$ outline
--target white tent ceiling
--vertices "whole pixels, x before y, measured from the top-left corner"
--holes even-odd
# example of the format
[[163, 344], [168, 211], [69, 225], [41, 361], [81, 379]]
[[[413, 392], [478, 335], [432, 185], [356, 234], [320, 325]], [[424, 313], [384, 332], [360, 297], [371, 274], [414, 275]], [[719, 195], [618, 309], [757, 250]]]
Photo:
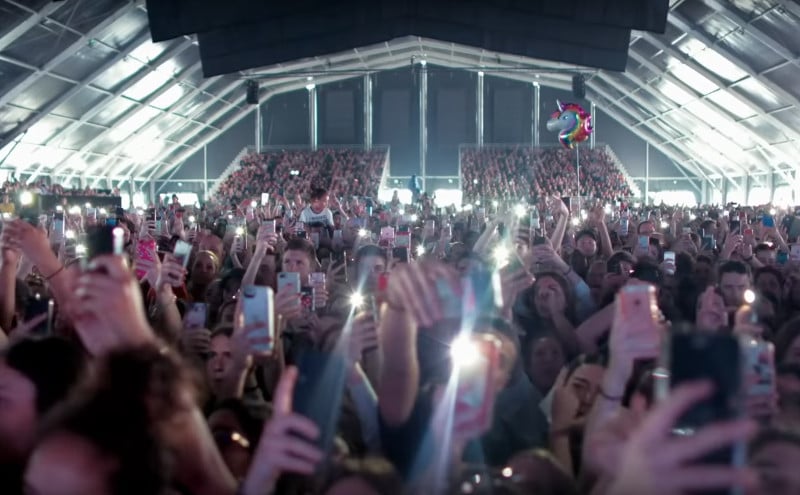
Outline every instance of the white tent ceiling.
[[600, 71], [415, 37], [399, 38], [379, 44], [241, 73], [203, 79], [197, 45], [190, 37], [152, 44], [143, 2], [119, 0], [0, 0], [0, 158], [3, 166], [34, 179], [41, 174], [119, 179], [161, 177], [254, 110], [244, 102], [243, 79], [258, 78], [261, 82], [261, 98], [305, 87], [310, 76], [316, 85], [407, 65], [420, 58], [431, 64], [474, 71], [569, 90], [574, 71], [587, 74], [588, 99], [698, 178], [728, 178], [774, 171], [790, 183], [800, 155], [800, 35], [800, 6], [792, 0], [689, 0], [673, 2], [665, 35], [633, 32], [626, 73]]

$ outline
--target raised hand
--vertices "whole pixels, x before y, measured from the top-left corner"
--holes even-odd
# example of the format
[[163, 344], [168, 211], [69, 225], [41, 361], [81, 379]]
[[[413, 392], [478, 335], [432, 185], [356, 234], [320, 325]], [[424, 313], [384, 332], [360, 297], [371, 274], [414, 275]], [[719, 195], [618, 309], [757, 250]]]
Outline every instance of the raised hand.
[[743, 420], [712, 424], [700, 429], [693, 436], [673, 436], [672, 428], [681, 416], [694, 404], [709, 396], [713, 390], [710, 384], [702, 382], [683, 385], [675, 390], [667, 401], [663, 402], [650, 412], [641, 425], [631, 436], [624, 448], [616, 479], [609, 493], [613, 495], [625, 495], [635, 493], [646, 493], [654, 495], [675, 495], [687, 493], [713, 491], [724, 491], [731, 488], [750, 488], [758, 482], [751, 470], [726, 465], [698, 464], [698, 459], [719, 449], [741, 442], [745, 442], [758, 430], [754, 423]]
[[265, 426], [246, 478], [240, 489], [243, 495], [257, 495], [265, 493], [271, 493], [279, 476], [284, 473], [294, 473], [304, 475], [311, 475], [323, 458], [323, 452], [312, 443], [320, 434], [318, 427], [307, 418], [292, 412], [292, 396], [298, 373], [296, 367], [290, 366], [282, 374], [277, 387], [273, 403], [273, 415]]
[[153, 333], [147, 322], [140, 287], [121, 256], [99, 256], [90, 263], [91, 271], [84, 273], [79, 277], [74, 296], [75, 307], [73, 311], [75, 328], [85, 347], [94, 355], [100, 355], [116, 349], [137, 345], [155, 340]]
[[443, 278], [450, 281], [452, 285], [457, 286], [457, 278], [454, 272], [447, 267], [438, 263], [424, 263], [414, 263], [400, 264], [393, 271], [389, 281], [387, 293], [387, 302], [389, 307], [407, 311], [418, 326], [423, 327], [430, 327], [443, 318], [442, 305], [436, 290], [436, 278]]

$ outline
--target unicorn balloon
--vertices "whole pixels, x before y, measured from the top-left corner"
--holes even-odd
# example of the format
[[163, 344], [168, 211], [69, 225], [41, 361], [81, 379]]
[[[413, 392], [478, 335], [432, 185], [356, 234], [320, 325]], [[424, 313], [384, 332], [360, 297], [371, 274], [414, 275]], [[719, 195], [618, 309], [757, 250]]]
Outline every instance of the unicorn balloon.
[[587, 140], [593, 129], [591, 119], [591, 115], [584, 110], [580, 105], [573, 103], [563, 104], [557, 100], [558, 110], [552, 114], [547, 123], [547, 129], [550, 131], [559, 131], [559, 140], [564, 147], [569, 149], [573, 149], [577, 143]]

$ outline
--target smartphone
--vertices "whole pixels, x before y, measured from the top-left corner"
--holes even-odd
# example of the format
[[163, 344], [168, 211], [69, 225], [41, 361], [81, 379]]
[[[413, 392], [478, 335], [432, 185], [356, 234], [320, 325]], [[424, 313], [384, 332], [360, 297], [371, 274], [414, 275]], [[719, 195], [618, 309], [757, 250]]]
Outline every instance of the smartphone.
[[177, 240], [173, 252], [174, 257], [181, 263], [184, 268], [187, 268], [191, 254], [192, 250], [192, 245], [189, 243], [182, 240]]
[[[659, 400], [668, 400], [669, 390], [683, 383], [701, 380], [713, 383], [713, 391], [710, 397], [694, 405], [682, 415], [673, 427], [673, 434], [681, 436], [692, 435], [698, 430], [712, 423], [740, 418], [744, 413], [742, 401], [742, 372], [741, 351], [738, 339], [730, 334], [690, 331], [673, 333], [668, 345], [665, 368], [669, 370], [668, 379], [656, 381], [656, 395]], [[702, 463], [737, 465], [744, 465], [745, 444], [721, 449], [699, 460]], [[712, 493], [728, 493], [727, 491]]]
[[99, 225], [90, 229], [87, 233], [87, 262], [101, 255], [115, 255], [119, 256], [123, 254], [124, 242], [124, 234], [122, 229], [105, 225]]
[[301, 306], [305, 314], [313, 313], [316, 309], [315, 302], [315, 291], [314, 287], [304, 286], [300, 290], [300, 298]]
[[297, 233], [301, 232], [305, 232], [306, 226], [305, 228], [305, 223], [303, 222], [298, 221], [295, 225], [295, 230]]
[[438, 303], [441, 307], [444, 320], [460, 320], [462, 316], [462, 293], [454, 287], [444, 278], [437, 278], [435, 282], [435, 286], [438, 298]]
[[304, 230], [302, 231], [297, 231], [296, 233], [296, 237], [302, 239], [307, 239], [308, 237], [308, 233]]
[[346, 377], [346, 365], [344, 360], [340, 355], [308, 349], [301, 352], [297, 358], [298, 377], [294, 389], [292, 407], [294, 412], [307, 418], [317, 425], [320, 433], [315, 443], [324, 453], [330, 452], [337, 429], [341, 411]]
[[457, 384], [455, 398], [453, 423], [460, 436], [469, 437], [476, 437], [486, 432], [491, 426], [496, 394], [497, 375], [500, 371], [501, 341], [491, 334], [474, 334], [470, 336], [458, 337], [451, 349], [454, 366], [453, 372], [457, 374]]
[[794, 244], [790, 246], [789, 260], [794, 261], [800, 261], [800, 244]]
[[649, 252], [650, 237], [641, 235], [639, 236], [638, 237], [638, 249], [645, 252]]
[[617, 295], [615, 311], [615, 320], [622, 322], [638, 322], [635, 327], [623, 324], [618, 328], [625, 328], [628, 333], [624, 338], [635, 352], [636, 357], [643, 359], [650, 359], [659, 357], [662, 344], [662, 338], [660, 330], [656, 323], [658, 312], [658, 307], [655, 286], [642, 282], [641, 284], [629, 284], [622, 287]]
[[206, 328], [207, 312], [207, 305], [204, 303], [190, 303], [188, 310], [184, 316], [183, 325], [184, 329], [201, 329]]
[[398, 237], [400, 234], [408, 234], [409, 232], [409, 225], [405, 224], [401, 225], [399, 225], [397, 229], [397, 233]]
[[320, 233], [318, 232], [313, 232], [309, 235], [311, 236], [311, 241], [315, 248], [315, 249], [319, 249], [320, 237]]
[[[157, 244], [155, 240], [151, 238], [147, 239], [141, 239], [137, 242], [136, 255], [136, 259], [153, 262], [157, 261]], [[148, 273], [144, 270], [137, 267], [135, 270], [135, 274], [138, 280], [142, 280]]]
[[683, 227], [682, 232], [684, 235], [693, 233], [692, 232], [692, 229], [689, 227]]
[[313, 272], [309, 274], [309, 285], [313, 287], [325, 287], [326, 283], [326, 274], [322, 272]]
[[337, 242], [342, 242], [342, 230], [340, 229], [336, 229], [338, 230], [334, 230], [333, 235], [333, 240]]
[[65, 233], [65, 229], [64, 216], [63, 212], [58, 212], [54, 214], [51, 233], [51, 239], [52, 243], [56, 244], [60, 244], [64, 237]]
[[713, 235], [703, 235], [701, 242], [701, 249], [705, 251], [713, 251], [716, 247], [716, 241]]
[[669, 262], [674, 264], [675, 262], [675, 252], [673, 251], [665, 251], [664, 254], [664, 261], [665, 263]]
[[736, 234], [740, 234], [741, 224], [740, 220], [735, 220], [731, 219], [729, 223], [730, 231], [731, 233]]
[[761, 397], [766, 396], [770, 397], [776, 394], [776, 374], [774, 356], [774, 345], [771, 343], [762, 339], [758, 340], [746, 337], [744, 337], [741, 342], [744, 371], [745, 389], [745, 393], [747, 397]]
[[35, 336], [46, 336], [51, 335], [52, 323], [53, 301], [37, 292], [29, 297], [24, 311], [25, 317], [25, 321], [29, 321], [43, 314], [47, 314], [48, 318], [31, 330], [31, 334]]
[[762, 219], [762, 223], [764, 227], [769, 228], [774, 228], [775, 224], [774, 217], [770, 215], [765, 215]]
[[262, 225], [267, 234], [275, 234], [276, 232], [276, 224], [275, 220], [267, 220], [262, 223]]
[[776, 260], [777, 264], [781, 265], [785, 265], [788, 261], [789, 260], [789, 256], [787, 252], [783, 251], [779, 251], [776, 255]]
[[[271, 288], [263, 286], [247, 285], [242, 290], [242, 297], [241, 306], [244, 322], [244, 326], [259, 325], [265, 327], [252, 331], [247, 334], [247, 339], [259, 339], [259, 342], [253, 345], [254, 350], [261, 353], [270, 353], [274, 350], [275, 326], [273, 312], [273, 292]], [[269, 342], [262, 342], [267, 339]]]
[[287, 287], [291, 286], [294, 291], [299, 295], [301, 287], [300, 274], [296, 272], [282, 272], [278, 274], [278, 280], [277, 287], [279, 292], [283, 291]]
[[754, 232], [752, 228], [745, 228], [743, 231], [743, 236], [753, 236], [754, 234]]
[[381, 243], [386, 243], [393, 244], [395, 240], [395, 229], [392, 227], [382, 227], [380, 231], [380, 239]]
[[392, 258], [402, 263], [409, 263], [409, 253], [410, 249], [407, 247], [393, 247], [392, 250]]
[[405, 249], [410, 248], [410, 234], [407, 232], [404, 233], [399, 231], [395, 238], [395, 244], [394, 244], [396, 248], [403, 248]]

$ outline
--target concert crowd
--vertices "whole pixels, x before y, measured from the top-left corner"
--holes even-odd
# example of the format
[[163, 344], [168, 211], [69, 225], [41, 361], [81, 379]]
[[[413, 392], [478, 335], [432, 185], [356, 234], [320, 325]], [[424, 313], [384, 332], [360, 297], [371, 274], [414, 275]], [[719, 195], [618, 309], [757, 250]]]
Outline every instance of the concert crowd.
[[322, 150], [311, 155], [285, 151], [247, 156], [213, 201], [198, 207], [171, 202], [140, 210], [99, 212], [63, 207], [31, 216], [4, 214], [0, 249], [0, 493], [45, 495], [128, 494], [254, 495], [277, 494], [634, 494], [739, 493], [773, 495], [800, 494], [800, 221], [800, 211], [774, 206], [712, 205], [687, 208], [616, 201], [630, 191], [603, 153], [586, 154], [581, 202], [570, 200], [568, 152], [469, 151], [464, 157], [465, 202], [497, 198], [497, 207], [439, 207], [423, 192], [415, 204], [378, 203], [372, 192], [385, 156], [380, 153]]

